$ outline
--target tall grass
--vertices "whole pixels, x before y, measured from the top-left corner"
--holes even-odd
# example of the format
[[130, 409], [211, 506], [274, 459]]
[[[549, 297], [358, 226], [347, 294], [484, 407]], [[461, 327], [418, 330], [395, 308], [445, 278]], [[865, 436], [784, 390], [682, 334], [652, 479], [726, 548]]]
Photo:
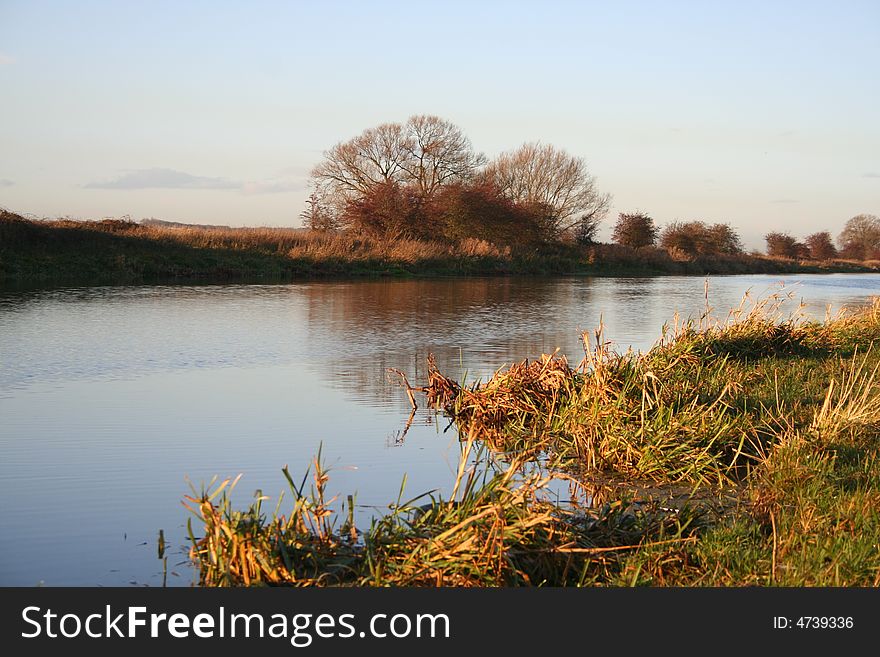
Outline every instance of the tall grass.
[[[849, 355], [880, 340], [880, 306], [877, 302], [859, 314], [843, 314], [825, 323], [808, 322], [796, 315], [780, 318], [781, 299], [775, 296], [736, 310], [722, 323], [707, 316], [678, 325], [647, 353], [611, 353], [598, 332], [592, 347], [585, 341], [585, 358], [578, 368], [571, 368], [564, 359], [551, 354], [498, 371], [489, 381], [463, 389], [436, 373], [431, 384], [457, 390], [454, 396], [447, 395], [443, 406], [458, 422], [463, 432], [475, 432], [498, 451], [549, 455], [560, 468], [571, 463], [582, 469], [606, 471], [668, 483], [730, 484], [758, 460], [775, 436], [775, 423], [767, 412], [779, 404], [780, 375], [787, 386], [783, 359]], [[793, 389], [781, 393], [793, 403], [785, 412], [788, 420], [802, 425], [804, 400]], [[865, 401], [846, 389], [847, 403], [864, 405]]]

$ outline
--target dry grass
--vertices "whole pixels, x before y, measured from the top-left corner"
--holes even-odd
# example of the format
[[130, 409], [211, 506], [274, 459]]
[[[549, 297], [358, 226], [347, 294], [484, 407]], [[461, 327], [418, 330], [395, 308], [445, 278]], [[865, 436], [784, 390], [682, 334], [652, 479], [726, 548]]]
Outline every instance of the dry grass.
[[412, 263], [422, 260], [440, 259], [452, 256], [485, 257], [501, 258], [510, 256], [510, 248], [501, 249], [484, 240], [468, 238], [457, 244], [410, 239], [398, 237], [383, 240], [363, 237], [350, 233], [324, 232], [292, 228], [252, 227], [211, 227], [160, 225], [144, 225], [128, 220], [110, 219], [93, 222], [59, 219], [39, 222], [42, 227], [69, 232], [86, 231], [109, 233], [161, 243], [172, 243], [194, 248], [233, 251], [252, 251], [295, 259], [322, 260], [358, 260], [362, 261], [382, 259]]

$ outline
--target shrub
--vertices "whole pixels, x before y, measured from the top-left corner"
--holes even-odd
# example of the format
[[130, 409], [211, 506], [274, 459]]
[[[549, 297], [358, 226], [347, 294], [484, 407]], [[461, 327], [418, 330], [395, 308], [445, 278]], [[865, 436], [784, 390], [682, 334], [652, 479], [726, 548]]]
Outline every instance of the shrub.
[[542, 229], [540, 216], [503, 196], [495, 186], [489, 183], [480, 183], [472, 185], [456, 184], [445, 185], [424, 209], [430, 224], [436, 227], [439, 236], [454, 242], [470, 238], [503, 245], [522, 246], [536, 243], [541, 240]]
[[830, 234], [827, 230], [809, 235], [805, 240], [805, 245], [809, 253], [810, 258], [816, 260], [828, 260], [837, 257], [837, 250], [834, 245]]
[[654, 245], [658, 232], [651, 217], [644, 213], [638, 212], [630, 214], [620, 213], [612, 234], [613, 241], [619, 244], [633, 248], [637, 248]]
[[377, 185], [362, 196], [347, 202], [342, 217], [343, 224], [359, 232], [375, 237], [393, 239], [401, 237], [430, 238], [436, 236], [436, 227], [430, 225], [423, 212], [419, 196], [413, 188], [390, 182], [385, 182]]
[[799, 243], [796, 239], [787, 233], [777, 232], [771, 232], [765, 235], [765, 239], [767, 246], [767, 255], [775, 257], [780, 257], [794, 259], [804, 257], [808, 254], [807, 247], [803, 244]]
[[733, 228], [726, 224], [717, 223], [712, 225], [708, 225], [700, 220], [690, 222], [674, 222], [666, 226], [660, 234], [660, 246], [665, 249], [677, 259], [702, 255], [738, 254], [742, 252], [742, 245], [739, 237]]

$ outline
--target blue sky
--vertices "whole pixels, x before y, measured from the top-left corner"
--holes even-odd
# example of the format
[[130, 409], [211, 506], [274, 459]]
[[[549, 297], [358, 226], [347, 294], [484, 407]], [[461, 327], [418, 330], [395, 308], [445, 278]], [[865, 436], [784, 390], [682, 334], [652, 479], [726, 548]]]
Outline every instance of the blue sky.
[[851, 215], [880, 211], [880, 2], [414, 2], [53, 2], [0, 0], [0, 206], [23, 213], [90, 218], [125, 215], [210, 224], [294, 226], [304, 203], [308, 173], [327, 148], [383, 121], [402, 121], [414, 113], [434, 113], [461, 126], [477, 149], [491, 157], [531, 139], [553, 144], [585, 159], [601, 190], [615, 196], [605, 235], [618, 211], [645, 210], [659, 222], [699, 219], [732, 223], [751, 247], [763, 247], [761, 235], [773, 228], [801, 236], [825, 228], [836, 234]]

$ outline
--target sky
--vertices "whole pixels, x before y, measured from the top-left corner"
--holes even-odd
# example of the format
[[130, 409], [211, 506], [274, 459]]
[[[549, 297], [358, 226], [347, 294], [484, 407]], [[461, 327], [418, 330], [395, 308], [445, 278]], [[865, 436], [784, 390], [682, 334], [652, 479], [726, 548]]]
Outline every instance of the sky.
[[460, 126], [476, 148], [490, 158], [530, 140], [552, 144], [584, 159], [600, 190], [615, 199], [600, 237], [608, 235], [618, 212], [646, 211], [660, 226], [675, 220], [731, 223], [749, 248], [763, 248], [762, 234], [775, 229], [800, 237], [824, 229], [836, 235], [850, 216], [880, 212], [880, 1], [863, 2], [564, 2], [560, 1], [322, 2], [59, 2], [0, 0], [0, 207], [41, 217], [97, 218], [119, 216], [235, 226], [299, 226], [311, 171], [328, 148], [382, 122], [404, 121], [412, 114], [435, 114]]

